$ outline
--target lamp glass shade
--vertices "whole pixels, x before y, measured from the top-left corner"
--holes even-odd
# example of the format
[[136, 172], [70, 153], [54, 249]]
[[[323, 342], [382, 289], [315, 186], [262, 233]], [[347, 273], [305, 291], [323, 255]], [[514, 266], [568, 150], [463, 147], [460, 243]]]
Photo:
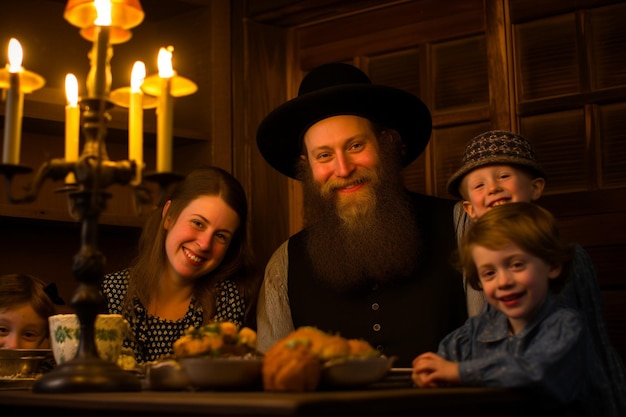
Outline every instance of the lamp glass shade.
[[[145, 15], [139, 0], [111, 0], [111, 26], [126, 29], [132, 28], [140, 24], [143, 20]], [[69, 23], [82, 29], [91, 27], [93, 26], [97, 16], [94, 0], [68, 0], [64, 12], [64, 17]]]

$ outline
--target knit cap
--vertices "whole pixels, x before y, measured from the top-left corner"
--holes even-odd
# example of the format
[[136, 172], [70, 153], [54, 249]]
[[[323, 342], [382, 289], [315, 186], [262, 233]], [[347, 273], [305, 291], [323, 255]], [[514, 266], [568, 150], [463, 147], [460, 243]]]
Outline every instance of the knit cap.
[[463, 155], [461, 167], [449, 178], [447, 185], [447, 189], [450, 194], [462, 199], [459, 187], [464, 176], [474, 169], [489, 165], [503, 164], [519, 166], [527, 169], [536, 177], [547, 178], [544, 172], [537, 162], [533, 146], [525, 137], [508, 131], [496, 130], [483, 133], [473, 138], [466, 147]]

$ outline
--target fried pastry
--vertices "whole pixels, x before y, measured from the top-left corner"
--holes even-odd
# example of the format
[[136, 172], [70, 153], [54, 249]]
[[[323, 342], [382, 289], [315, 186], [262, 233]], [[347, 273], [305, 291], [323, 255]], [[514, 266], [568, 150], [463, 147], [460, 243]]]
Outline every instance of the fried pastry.
[[256, 332], [249, 328], [245, 327], [239, 330], [236, 324], [229, 322], [217, 322], [210, 323], [199, 328], [190, 327], [181, 338], [174, 342], [173, 347], [175, 357], [180, 358], [205, 355], [210, 356], [243, 356], [250, 353], [256, 353]]
[[304, 326], [297, 329], [279, 341], [266, 352], [263, 365], [263, 375], [264, 389], [270, 391], [290, 391], [295, 392], [312, 391], [316, 389], [320, 381], [324, 364], [334, 361], [358, 357], [372, 357], [379, 356], [379, 352], [370, 345], [367, 341], [359, 339], [347, 339], [337, 335], [332, 335], [310, 326]]
[[349, 346], [349, 357], [375, 357], [380, 355], [379, 351], [372, 347], [370, 343], [362, 339], [348, 339], [347, 342]]
[[322, 365], [320, 359], [311, 351], [310, 347], [311, 343], [309, 339], [292, 338], [287, 340], [284, 339], [280, 341], [267, 351], [264, 358], [262, 371], [263, 377], [263, 384], [264, 390], [269, 391], [306, 392], [315, 390], [318, 386], [321, 374]]

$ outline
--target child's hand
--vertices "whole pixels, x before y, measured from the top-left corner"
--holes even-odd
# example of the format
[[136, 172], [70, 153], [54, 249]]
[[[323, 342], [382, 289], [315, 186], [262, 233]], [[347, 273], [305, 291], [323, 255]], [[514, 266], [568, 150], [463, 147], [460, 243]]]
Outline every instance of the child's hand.
[[435, 387], [439, 387], [451, 385], [456, 385], [460, 383], [460, 378], [459, 374], [458, 363], [445, 360], [445, 359], [432, 352], [427, 352], [416, 357], [412, 363], [413, 367], [412, 378], [413, 382], [420, 388]]

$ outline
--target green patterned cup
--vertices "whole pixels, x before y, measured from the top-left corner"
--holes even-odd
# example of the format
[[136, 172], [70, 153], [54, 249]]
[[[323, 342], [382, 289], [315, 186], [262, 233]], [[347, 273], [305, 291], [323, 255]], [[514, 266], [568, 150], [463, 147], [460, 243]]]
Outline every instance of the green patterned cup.
[[[50, 337], [52, 351], [57, 364], [61, 364], [74, 358], [77, 353], [80, 333], [80, 329], [78, 317], [74, 314], [59, 314], [49, 317]], [[96, 349], [100, 358], [116, 363], [122, 348], [124, 337], [130, 329], [128, 323], [120, 314], [99, 314], [96, 319], [95, 328]]]

